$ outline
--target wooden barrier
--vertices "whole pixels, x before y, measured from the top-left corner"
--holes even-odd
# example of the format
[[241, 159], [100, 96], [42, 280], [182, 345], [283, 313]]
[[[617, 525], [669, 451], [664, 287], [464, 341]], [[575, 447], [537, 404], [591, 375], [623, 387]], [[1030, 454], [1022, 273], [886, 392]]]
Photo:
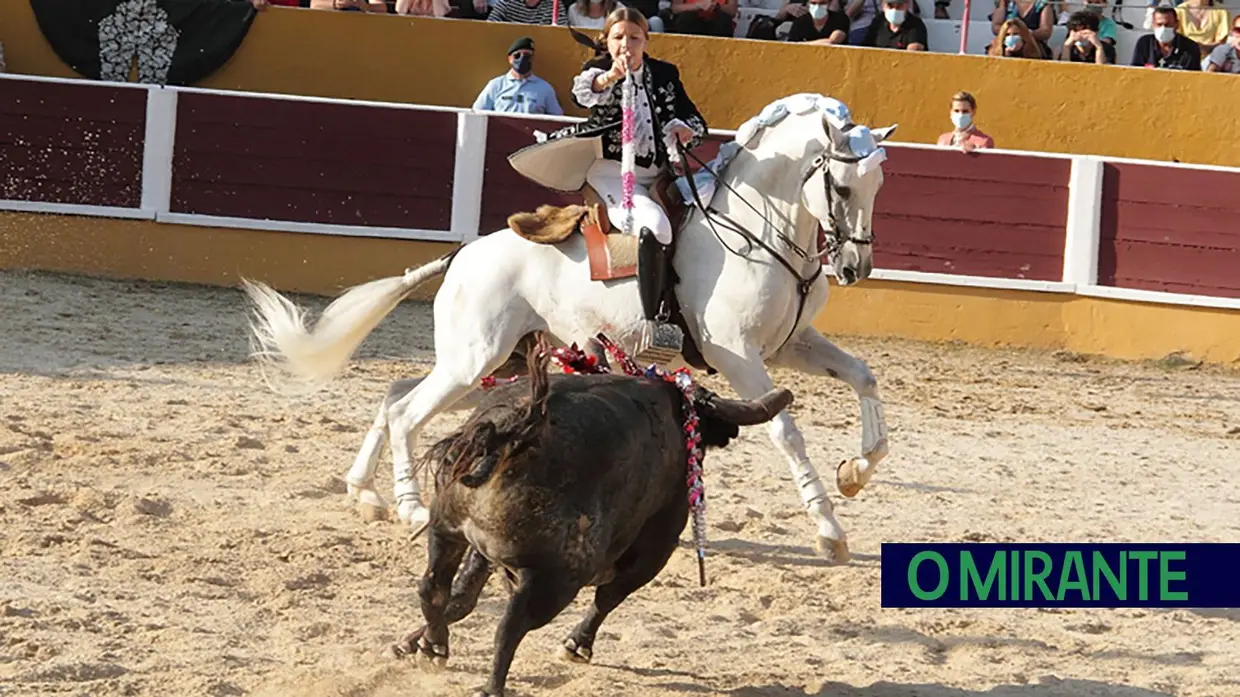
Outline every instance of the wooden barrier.
[[[367, 237], [410, 244], [456, 245], [503, 227], [506, 216], [545, 203], [567, 203], [577, 198], [543, 190], [510, 170], [505, 156], [575, 119], [477, 113], [467, 110], [175, 88], [129, 86], [10, 76], [0, 78], [0, 144], [7, 156], [0, 211], [130, 219], [147, 245], [132, 252], [155, 256], [187, 235], [217, 234], [226, 229], [291, 235]], [[877, 207], [874, 281], [1001, 297], [1010, 292], [1131, 302], [1230, 311], [1222, 316], [1240, 332], [1240, 228], [1240, 204], [1222, 194], [1240, 187], [1240, 170], [1004, 151], [969, 154], [935, 146], [892, 143]], [[294, 273], [296, 289], [332, 292], [343, 283], [367, 280], [355, 267], [373, 275], [377, 262], [350, 259], [334, 244], [333, 259], [312, 262], [331, 269], [329, 284]], [[54, 243], [0, 224], [0, 266], [43, 268], [49, 256], [31, 248]], [[252, 252], [219, 250], [187, 280], [234, 283], [244, 257], [253, 274]], [[94, 260], [74, 256], [73, 271], [138, 274], [158, 265], [161, 277], [176, 277], [176, 266], [121, 261], [110, 251]], [[705, 160], [733, 133], [718, 130], [700, 154]], [[283, 245], [268, 233], [263, 244]]]

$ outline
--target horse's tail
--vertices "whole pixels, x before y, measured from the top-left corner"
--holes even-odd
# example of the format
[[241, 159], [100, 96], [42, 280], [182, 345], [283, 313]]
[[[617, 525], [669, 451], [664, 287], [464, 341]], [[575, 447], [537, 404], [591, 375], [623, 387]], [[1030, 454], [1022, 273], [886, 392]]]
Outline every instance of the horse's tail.
[[253, 304], [252, 339], [252, 355], [266, 367], [277, 367], [309, 391], [316, 389], [341, 372], [351, 356], [370, 333], [406, 297], [421, 284], [446, 272], [456, 252], [409, 270], [402, 275], [379, 279], [352, 287], [326, 307], [312, 331], [306, 328], [304, 311], [266, 285], [246, 279], [242, 280], [243, 287]]

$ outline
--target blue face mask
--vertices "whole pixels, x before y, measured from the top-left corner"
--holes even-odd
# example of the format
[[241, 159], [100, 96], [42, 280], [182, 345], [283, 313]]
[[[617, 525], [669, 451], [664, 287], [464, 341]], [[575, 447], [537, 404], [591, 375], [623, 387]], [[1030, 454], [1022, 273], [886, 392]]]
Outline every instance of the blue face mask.
[[1019, 36], [1015, 34], [1010, 34], [1004, 37], [1004, 44], [1005, 48], [1009, 49], [1015, 49], [1020, 40]]
[[956, 128], [960, 130], [964, 130], [970, 126], [972, 122], [971, 114], [962, 112], [951, 112], [951, 119]]
[[532, 57], [528, 54], [522, 54], [513, 61], [513, 67], [516, 72], [521, 75], [526, 75], [532, 70]]

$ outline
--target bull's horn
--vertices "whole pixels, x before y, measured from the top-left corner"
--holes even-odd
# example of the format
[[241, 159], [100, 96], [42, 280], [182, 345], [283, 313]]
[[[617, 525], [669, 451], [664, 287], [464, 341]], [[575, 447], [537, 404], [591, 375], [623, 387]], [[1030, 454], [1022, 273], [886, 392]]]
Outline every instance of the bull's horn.
[[734, 400], [722, 398], [704, 390], [705, 401], [704, 408], [709, 414], [726, 422], [741, 426], [753, 425], [768, 422], [793, 402], [793, 393], [784, 387], [772, 390], [756, 400]]

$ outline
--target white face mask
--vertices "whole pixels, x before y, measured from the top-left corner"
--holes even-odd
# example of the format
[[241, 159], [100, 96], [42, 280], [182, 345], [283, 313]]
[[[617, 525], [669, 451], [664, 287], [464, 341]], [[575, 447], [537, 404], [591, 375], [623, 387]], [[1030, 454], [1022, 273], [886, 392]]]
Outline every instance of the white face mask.
[[808, 5], [808, 12], [813, 19], [820, 20], [826, 17], [828, 13], [828, 9], [826, 5], [818, 4]]
[[1153, 32], [1156, 39], [1163, 44], [1170, 44], [1176, 33], [1174, 28], [1167, 26], [1161, 26], [1155, 28]]
[[968, 128], [972, 122], [972, 116], [970, 113], [960, 112], [951, 112], [951, 119], [954, 126], [958, 129], [962, 130]]
[[884, 15], [888, 22], [892, 25], [898, 26], [902, 24], [905, 18], [905, 10], [888, 8], [884, 10]]

